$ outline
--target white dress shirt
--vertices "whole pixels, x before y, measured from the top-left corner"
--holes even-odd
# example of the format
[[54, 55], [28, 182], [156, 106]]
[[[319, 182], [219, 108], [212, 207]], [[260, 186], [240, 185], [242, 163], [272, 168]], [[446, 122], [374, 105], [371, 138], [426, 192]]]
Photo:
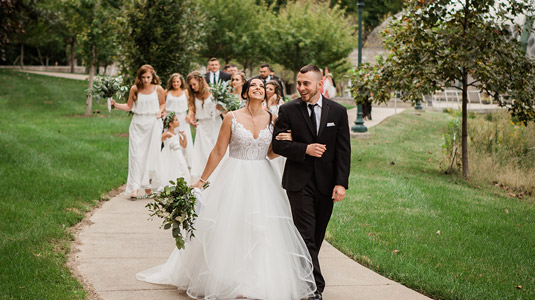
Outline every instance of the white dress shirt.
[[217, 83], [217, 82], [219, 78], [219, 73], [220, 71], [215, 72], [215, 73], [210, 71], [210, 83], [214, 83], [213, 84]]

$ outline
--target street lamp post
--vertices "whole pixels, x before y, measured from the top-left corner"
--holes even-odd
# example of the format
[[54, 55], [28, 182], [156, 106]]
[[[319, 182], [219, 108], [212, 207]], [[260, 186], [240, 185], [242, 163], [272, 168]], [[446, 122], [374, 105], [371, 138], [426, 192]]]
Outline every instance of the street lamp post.
[[526, 18], [523, 28], [524, 26], [523, 31], [521, 37], [521, 42], [524, 52], [527, 52], [528, 42], [530, 34], [530, 29], [531, 27], [532, 29], [535, 18], [526, 16]]
[[[362, 11], [364, 4], [363, 0], [362, 0], [357, 3], [358, 9], [358, 20], [359, 24], [358, 31], [358, 62], [357, 66], [359, 69], [362, 61]], [[364, 125], [362, 109], [362, 104], [359, 103], [357, 106], [357, 117], [352, 128], [351, 127], [352, 132], [367, 132], [368, 128]]]

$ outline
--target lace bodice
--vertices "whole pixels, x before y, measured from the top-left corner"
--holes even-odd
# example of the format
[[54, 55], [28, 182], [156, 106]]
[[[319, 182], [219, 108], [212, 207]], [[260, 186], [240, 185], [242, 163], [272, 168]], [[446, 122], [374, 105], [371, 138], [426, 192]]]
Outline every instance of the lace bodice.
[[272, 139], [272, 125], [270, 125], [260, 131], [257, 139], [254, 139], [253, 134], [234, 118], [232, 119], [231, 136], [229, 146], [229, 156], [233, 158], [245, 160], [260, 160], [265, 159]]

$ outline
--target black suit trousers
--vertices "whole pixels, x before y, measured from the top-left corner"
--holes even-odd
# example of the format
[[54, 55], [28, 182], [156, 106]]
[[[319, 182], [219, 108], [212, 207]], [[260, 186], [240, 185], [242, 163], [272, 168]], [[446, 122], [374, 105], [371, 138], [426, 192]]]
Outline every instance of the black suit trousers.
[[290, 202], [293, 220], [295, 225], [300, 233], [308, 249], [311, 256], [314, 269], [313, 273], [317, 287], [317, 291], [322, 293], [325, 287], [325, 281], [321, 272], [318, 256], [333, 209], [333, 201], [330, 195], [325, 195], [320, 193], [313, 175], [312, 178], [303, 189], [296, 191], [286, 191]]

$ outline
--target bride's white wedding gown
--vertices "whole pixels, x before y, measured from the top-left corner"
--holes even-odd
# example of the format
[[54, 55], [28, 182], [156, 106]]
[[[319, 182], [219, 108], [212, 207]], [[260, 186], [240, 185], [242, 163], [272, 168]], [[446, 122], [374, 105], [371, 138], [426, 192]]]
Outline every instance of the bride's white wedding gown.
[[170, 284], [187, 291], [188, 296], [198, 299], [231, 299], [242, 298], [272, 300], [289, 300], [305, 298], [313, 293], [316, 288], [312, 272], [313, 266], [306, 246], [293, 222], [288, 201], [279, 181], [266, 157], [272, 137], [271, 125], [262, 130], [257, 138], [240, 123], [232, 119], [231, 136], [229, 147], [229, 157], [221, 162], [210, 179], [211, 185], [202, 193], [204, 206], [197, 219], [195, 237], [186, 243], [186, 248], [179, 251], [175, 248], [166, 263], [137, 274], [138, 279], [153, 283]]

